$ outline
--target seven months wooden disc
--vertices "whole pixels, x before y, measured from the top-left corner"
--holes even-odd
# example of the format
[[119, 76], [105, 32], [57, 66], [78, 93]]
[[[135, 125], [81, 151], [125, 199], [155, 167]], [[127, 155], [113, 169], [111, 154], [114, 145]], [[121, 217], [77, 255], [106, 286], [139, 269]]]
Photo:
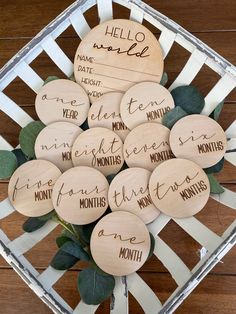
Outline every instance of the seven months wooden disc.
[[118, 91], [123, 92], [136, 83], [143, 81], [149, 81], [160, 82], [163, 71], [163, 59], [162, 50], [158, 41], [154, 35], [145, 27], [139, 23], [124, 19], [114, 19], [103, 23], [92, 29], [83, 39], [79, 45], [75, 56], [74, 65], [75, 80], [85, 88], [92, 102], [103, 94], [112, 91]]
[[154, 204], [164, 213], [169, 216], [177, 218], [185, 218], [196, 214], [204, 207], [208, 200], [210, 193], [210, 188], [207, 176], [203, 170], [195, 163], [188, 160], [175, 158], [171, 160], [166, 161], [159, 165], [153, 172], [150, 178], [149, 187], [151, 197]]
[[195, 115], [190, 115], [179, 120], [173, 127], [170, 133], [170, 143], [172, 151], [176, 157], [189, 159], [195, 162], [203, 168], [207, 168], [213, 166], [222, 159], [225, 153], [227, 147], [227, 143], [226, 136], [223, 130], [219, 124], [214, 120], [210, 118], [203, 115], [193, 114]]
[[46, 124], [59, 121], [65, 121], [73, 123], [79, 126], [86, 120], [90, 104], [89, 103], [89, 99], [84, 89], [78, 84], [70, 80], [64, 79], [57, 79], [59, 80], [54, 80], [48, 83], [42, 87], [36, 97], [35, 105], [37, 114], [42, 122]]
[[149, 193], [149, 189], [148, 185], [151, 172], [145, 169], [141, 168], [131, 168], [124, 170], [115, 176], [110, 185], [108, 195], [109, 204], [112, 211], [116, 211], [121, 210], [128, 211], [140, 217], [145, 224], [147, 224], [153, 221], [159, 216], [160, 212], [155, 206], [152, 201]]
[[76, 125], [71, 123], [65, 122], [55, 122], [45, 127], [39, 134], [36, 140], [35, 145], [35, 154], [38, 159], [42, 159], [50, 161], [53, 163], [63, 172], [69, 169], [73, 166], [71, 158], [71, 151], [72, 145], [79, 134], [82, 133], [82, 129]]
[[110, 129], [116, 133], [123, 141], [129, 132], [128, 129], [124, 123], [121, 118], [120, 111], [120, 105], [122, 97], [123, 97], [123, 93], [117, 92], [112, 92], [105, 94], [95, 101], [90, 108], [88, 115], [88, 124], [90, 128], [97, 127], [104, 127]]
[[108, 201], [107, 197], [109, 184], [103, 174], [97, 170], [89, 167], [76, 167], [70, 169], [63, 173], [61, 177], [57, 181], [53, 189], [52, 198], [55, 209], [59, 216], [69, 223], [81, 225], [88, 224], [98, 219], [104, 213], [108, 206]]
[[55, 165], [48, 161], [42, 160], [32, 160], [22, 165], [15, 171], [10, 179], [8, 189], [8, 193], [9, 199], [12, 204], [17, 211], [26, 216], [32, 217], [36, 217], [44, 215], [48, 213], [53, 210], [52, 195], [52, 190], [56, 180], [60, 177], [61, 173], [59, 169]]
[[127, 127], [131, 129], [145, 122], [156, 122], [161, 123], [164, 114], [174, 108], [174, 101], [171, 94], [166, 88], [159, 84], [154, 82], [142, 82], [133, 86], [127, 90], [122, 99], [120, 107], [120, 111], [122, 119]]
[[97, 265], [105, 272], [117, 276], [122, 276], [130, 274], [138, 270], [145, 262], [149, 254], [150, 248], [150, 237], [149, 232], [146, 226], [139, 217], [128, 212], [118, 211], [107, 215], [100, 220], [95, 227], [92, 233], [90, 245], [92, 256]]
[[72, 159], [74, 166], [86, 166], [93, 167], [99, 170], [106, 176], [110, 174], [114, 174], [118, 172], [121, 168], [124, 162], [123, 151], [123, 144], [121, 140], [117, 134], [110, 130], [105, 128], [98, 127], [89, 129], [80, 134], [75, 141], [72, 148]]
[[133, 129], [127, 136], [124, 143], [124, 157], [126, 162], [129, 167], [139, 167], [147, 169], [150, 171], [153, 171], [157, 165], [166, 160], [172, 158], [172, 153], [170, 149], [169, 140], [169, 134], [170, 132], [168, 128], [162, 125], [157, 123], [153, 123], [149, 122], [140, 125]]

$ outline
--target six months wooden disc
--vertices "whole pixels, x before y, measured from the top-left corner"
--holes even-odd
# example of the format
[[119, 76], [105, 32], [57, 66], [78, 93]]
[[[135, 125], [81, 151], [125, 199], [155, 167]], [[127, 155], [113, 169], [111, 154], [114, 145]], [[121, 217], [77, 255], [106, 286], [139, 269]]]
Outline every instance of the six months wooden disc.
[[139, 217], [128, 212], [118, 211], [107, 215], [100, 220], [95, 227], [92, 233], [90, 245], [92, 256], [97, 265], [105, 272], [117, 276], [122, 276], [130, 274], [138, 270], [145, 262], [149, 254], [150, 248], [150, 237], [149, 232], [146, 226]]
[[164, 114], [174, 108], [174, 101], [171, 94], [166, 88], [159, 84], [154, 82], [142, 82], [133, 86], [127, 90], [122, 99], [120, 107], [120, 111], [122, 119], [128, 128], [131, 129], [145, 122], [156, 122], [161, 123], [163, 118]]
[[145, 27], [139, 23], [124, 19], [114, 19], [103, 23], [92, 29], [83, 39], [79, 45], [75, 56], [74, 65], [75, 80], [85, 88], [92, 102], [101, 96], [105, 93], [113, 91], [123, 92], [133, 85], [142, 81], [149, 81], [160, 82], [163, 71], [163, 59], [162, 50], [159, 43], [154, 35]]
[[56, 180], [60, 177], [61, 173], [59, 169], [55, 165], [48, 161], [42, 160], [34, 160], [26, 162], [22, 165], [15, 171], [10, 179], [8, 187], [8, 193], [9, 199], [15, 209], [22, 214], [26, 216], [32, 217], [36, 217], [44, 215], [48, 213], [53, 210], [52, 195], [52, 190]]
[[175, 158], [171, 160], [166, 161], [159, 165], [153, 172], [150, 178], [149, 186], [150, 194], [154, 204], [164, 213], [169, 216], [177, 218], [183, 218], [195, 215], [204, 207], [208, 200], [210, 193], [210, 187], [208, 178], [204, 171], [195, 163], [188, 160]]
[[88, 96], [83, 88], [78, 84], [68, 79], [57, 79], [59, 80], [54, 80], [46, 84], [41, 88], [36, 97], [35, 105], [36, 111], [40, 119], [43, 123], [48, 124], [53, 122], [62, 121], [70, 122], [75, 124], [79, 126], [86, 120], [90, 104]]
[[88, 224], [96, 220], [103, 215], [108, 206], [108, 197], [107, 199], [109, 183], [108, 182], [102, 173], [95, 169], [88, 167], [76, 167], [70, 169], [63, 173], [54, 186], [52, 195], [52, 199], [55, 209], [59, 216], [69, 223], [81, 225]]

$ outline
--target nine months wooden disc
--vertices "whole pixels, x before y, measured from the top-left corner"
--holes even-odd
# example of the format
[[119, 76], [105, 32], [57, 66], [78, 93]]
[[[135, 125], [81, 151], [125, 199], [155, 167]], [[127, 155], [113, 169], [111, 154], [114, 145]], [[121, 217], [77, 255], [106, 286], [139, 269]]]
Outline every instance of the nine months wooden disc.
[[163, 60], [162, 51], [159, 43], [155, 36], [144, 26], [136, 22], [124, 19], [115, 19], [105, 22], [92, 29], [83, 39], [79, 45], [75, 56], [74, 65], [75, 80], [85, 88], [92, 102], [103, 94], [108, 92], [115, 91], [123, 92], [136, 83], [143, 81], [149, 81], [160, 82], [163, 71]]
[[145, 262], [149, 254], [150, 248], [150, 237], [149, 232], [146, 226], [139, 217], [128, 212], [118, 211], [107, 215], [100, 220], [95, 227], [92, 233], [90, 245], [92, 256], [97, 265], [105, 272], [117, 276], [122, 276], [130, 274], [138, 270]]
[[104, 213], [108, 206], [108, 197], [107, 199], [109, 183], [108, 182], [102, 173], [95, 169], [88, 167], [76, 167], [70, 169], [63, 173], [56, 183], [53, 189], [52, 198], [55, 209], [59, 216], [69, 223], [81, 225], [88, 224], [98, 219]]
[[210, 193], [210, 187], [208, 178], [204, 171], [195, 163], [188, 160], [175, 158], [171, 160], [166, 161], [159, 165], [153, 172], [150, 178], [149, 187], [151, 197], [154, 204], [164, 213], [169, 216], [177, 218], [185, 218], [196, 214], [204, 207], [208, 200]]
[[8, 193], [9, 199], [12, 204], [17, 211], [26, 216], [32, 217], [36, 217], [44, 215], [48, 213], [53, 210], [52, 195], [52, 190], [56, 180], [60, 177], [61, 173], [59, 169], [55, 165], [48, 161], [42, 160], [34, 160], [26, 162], [22, 165], [15, 171], [10, 179], [8, 189]]

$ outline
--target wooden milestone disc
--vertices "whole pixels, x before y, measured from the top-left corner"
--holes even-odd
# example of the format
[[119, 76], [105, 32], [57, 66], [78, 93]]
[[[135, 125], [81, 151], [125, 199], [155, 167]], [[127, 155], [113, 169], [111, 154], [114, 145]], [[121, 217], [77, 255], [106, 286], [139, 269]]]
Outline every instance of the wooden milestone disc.
[[92, 102], [103, 94], [112, 91], [118, 91], [123, 92], [136, 83], [143, 81], [149, 81], [160, 82], [163, 71], [163, 59], [162, 50], [158, 41], [154, 35], [144, 26], [136, 22], [124, 19], [114, 19], [103, 23], [92, 29], [83, 39], [79, 45], [75, 56], [74, 65], [74, 70], [76, 81], [86, 89]]
[[193, 161], [203, 168], [207, 168], [212, 166], [219, 162], [223, 157], [226, 151], [227, 147], [227, 141], [226, 136], [224, 131], [218, 123], [214, 120], [206, 116], [198, 114], [194, 114], [185, 117], [179, 120], [173, 127], [170, 133], [170, 142], [171, 148], [175, 156], [181, 158], [185, 158]]
[[35, 154], [38, 159], [42, 159], [50, 161], [53, 163], [63, 172], [67, 170], [73, 166], [71, 158], [71, 151], [72, 145], [79, 134], [83, 132], [81, 128], [74, 124], [67, 122], [55, 122], [45, 127], [39, 134], [36, 140], [35, 145]]
[[110, 130], [105, 128], [98, 127], [89, 129], [80, 134], [75, 141], [72, 148], [72, 161], [75, 166], [86, 166], [93, 167], [101, 171], [105, 176], [117, 173], [121, 168], [124, 162], [123, 151], [123, 144], [121, 140], [117, 134]]
[[24, 215], [30, 217], [36, 217], [44, 215], [48, 213], [53, 210], [52, 195], [52, 190], [56, 180], [60, 177], [61, 173], [59, 169], [55, 165], [48, 161], [42, 160], [34, 160], [26, 162], [22, 165], [15, 171], [10, 179], [8, 187], [8, 193], [9, 199], [14, 208], [19, 212]]
[[150, 178], [149, 186], [150, 194], [154, 204], [164, 213], [169, 216], [177, 218], [183, 218], [195, 215], [204, 207], [208, 200], [210, 193], [210, 187], [208, 178], [204, 171], [195, 163], [188, 160], [175, 158], [171, 160], [166, 161], [159, 165], [153, 172]]
[[53, 122], [62, 121], [70, 122], [75, 124], [79, 126], [86, 120], [90, 104], [89, 99], [84, 89], [78, 84], [70, 80], [64, 79], [57, 79], [59, 80], [54, 80], [48, 83], [41, 88], [36, 97], [35, 103], [36, 111], [40, 119], [43, 123], [48, 124]]
[[121, 100], [120, 111], [122, 119], [129, 129], [132, 129], [137, 126], [145, 122], [154, 122], [161, 123], [163, 118], [164, 114], [174, 108], [174, 101], [171, 94], [166, 88], [159, 84], [154, 82], [142, 82], [135, 85], [128, 89]]
[[147, 224], [153, 221], [159, 216], [160, 212], [155, 206], [152, 201], [149, 193], [149, 189], [148, 185], [151, 172], [145, 169], [141, 168], [131, 168], [124, 170], [117, 175], [112, 181], [109, 188], [108, 197], [110, 207], [112, 211], [116, 211], [121, 210], [128, 211], [140, 217], [145, 224]]
[[107, 215], [100, 220], [95, 227], [92, 233], [90, 245], [92, 256], [97, 265], [105, 272], [117, 276], [122, 276], [130, 274], [138, 270], [145, 262], [149, 254], [150, 248], [150, 237], [148, 229], [141, 219], [137, 216], [128, 212], [122, 211], [118, 211]]
[[106, 210], [108, 206], [108, 200], [107, 195], [109, 186], [108, 182], [102, 173], [95, 169], [89, 167], [85, 167], [80, 167], [72, 168], [63, 173], [61, 177], [57, 181], [53, 189], [52, 198], [53, 204], [58, 215], [66, 221], [73, 224], [81, 225], [88, 224], [98, 219]]
[[123, 96], [123, 93], [115, 92], [112, 92], [105, 94], [95, 101], [90, 108], [88, 115], [88, 124], [90, 128], [97, 127], [104, 127], [110, 129], [116, 133], [123, 141], [129, 132], [129, 131], [124, 123], [121, 118], [120, 111], [120, 106], [121, 100]]
[[173, 157], [170, 149], [169, 140], [169, 134], [170, 132], [168, 128], [160, 124], [156, 123], [145, 123], [138, 126], [131, 131], [127, 136], [124, 143], [124, 157], [126, 162], [129, 167], [139, 167], [144, 168], [150, 171], [153, 171], [157, 165], [164, 161]]

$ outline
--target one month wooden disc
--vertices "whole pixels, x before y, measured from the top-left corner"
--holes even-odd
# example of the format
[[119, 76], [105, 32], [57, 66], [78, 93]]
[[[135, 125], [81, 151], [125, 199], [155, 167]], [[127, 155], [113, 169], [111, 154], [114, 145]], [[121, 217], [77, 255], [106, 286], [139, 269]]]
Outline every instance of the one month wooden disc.
[[208, 178], [204, 171], [195, 163], [188, 160], [175, 158], [171, 160], [166, 161], [159, 165], [153, 172], [150, 178], [149, 187], [151, 197], [154, 204], [164, 213], [169, 216], [177, 218], [183, 218], [195, 215], [204, 207], [208, 200], [210, 193], [210, 187]]
[[92, 233], [90, 245], [92, 256], [97, 265], [105, 272], [117, 276], [122, 276], [130, 274], [138, 270], [145, 262], [149, 254], [150, 248], [150, 236], [147, 228], [140, 218], [133, 214], [122, 211], [118, 211], [107, 215], [100, 220], [95, 227]]
[[57, 181], [53, 189], [52, 199], [55, 209], [59, 216], [69, 223], [81, 225], [88, 224], [96, 220], [103, 215], [108, 206], [108, 199], [107, 197], [109, 184], [103, 174], [97, 170], [89, 167], [76, 167], [70, 169], [63, 173], [61, 177]]
[[125, 91], [134, 84], [143, 81], [149, 81], [160, 82], [163, 71], [163, 59], [162, 50], [159, 43], [154, 35], [145, 27], [139, 23], [124, 19], [114, 19], [103, 23], [97, 26], [90, 31], [80, 43], [75, 56], [74, 65], [75, 80], [85, 88], [92, 102], [103, 94], [112, 91]]
[[175, 156], [181, 158], [185, 158], [193, 161], [203, 168], [207, 168], [213, 166], [222, 159], [226, 151], [227, 145], [226, 135], [220, 125], [214, 120], [206, 116], [198, 114], [193, 114], [195, 115], [190, 115], [179, 120], [173, 127], [170, 134], [170, 142], [171, 148]]
[[36, 97], [35, 104], [36, 111], [41, 121], [46, 124], [59, 121], [64, 121], [73, 123], [79, 126], [86, 120], [90, 104], [88, 96], [83, 88], [78, 84], [70, 80], [64, 79], [57, 79], [59, 80], [54, 80], [46, 84], [41, 88]]
[[55, 122], [45, 127], [39, 134], [36, 140], [35, 145], [35, 154], [38, 159], [42, 159], [50, 161], [53, 163], [63, 172], [67, 170], [73, 166], [71, 158], [71, 152], [72, 146], [75, 140], [79, 134], [83, 132], [81, 128], [74, 124], [66, 122]]
[[29, 217], [36, 217], [44, 215], [48, 213], [53, 210], [52, 196], [52, 192], [54, 184], [61, 174], [60, 170], [53, 164], [51, 162], [43, 160], [34, 160], [26, 162], [22, 165], [15, 171], [10, 179], [8, 187], [8, 193], [9, 199], [15, 209], [22, 214]]
[[149, 180], [151, 172], [145, 169], [141, 168], [131, 168], [124, 170], [117, 175], [112, 181], [109, 188], [108, 197], [110, 207], [112, 211], [116, 211], [123, 210], [128, 211], [140, 217], [145, 224], [147, 224], [153, 221], [159, 216], [160, 212], [155, 206], [152, 201], [149, 192]]
[[148, 122], [154, 122], [161, 123], [162, 119], [166, 112], [167, 112], [174, 108], [174, 101], [171, 94], [166, 88], [159, 84], [154, 82], [142, 82], [133, 86], [127, 90], [122, 99], [120, 107], [120, 111], [122, 119], [129, 129], [132, 129], [137, 126], [143, 123]]

